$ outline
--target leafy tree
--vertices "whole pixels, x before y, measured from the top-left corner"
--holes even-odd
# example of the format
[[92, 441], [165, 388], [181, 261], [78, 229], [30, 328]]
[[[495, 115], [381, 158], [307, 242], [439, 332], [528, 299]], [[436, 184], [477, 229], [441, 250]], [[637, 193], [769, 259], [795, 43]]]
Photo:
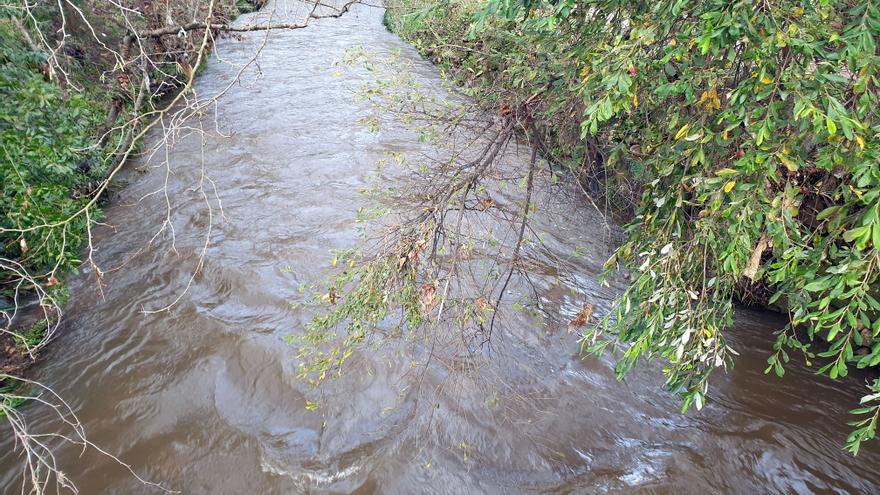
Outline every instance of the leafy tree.
[[[473, 10], [469, 31], [460, 28], [463, 4], [417, 10], [398, 21], [399, 32], [455, 73], [476, 95], [490, 99], [520, 99], [537, 94], [542, 102], [540, 118], [556, 147], [548, 150], [577, 169], [599, 169], [606, 182], [625, 176], [635, 180], [640, 195], [628, 226], [629, 237], [608, 263], [609, 270], [623, 264], [634, 275], [611, 316], [583, 334], [583, 348], [597, 353], [623, 342], [617, 373], [622, 376], [641, 360], [663, 359], [667, 387], [683, 397], [682, 410], [705, 404], [711, 371], [731, 365], [735, 354], [725, 339], [725, 330], [732, 322], [735, 300], [752, 291], [768, 291], [762, 302], [786, 308], [791, 324], [778, 333], [766, 370], [780, 375], [794, 356], [835, 380], [852, 369], [880, 365], [880, 191], [878, 89], [880, 11], [874, 1], [756, 2], [746, 1], [492, 0]], [[862, 415], [845, 446], [856, 454], [862, 441], [874, 437], [880, 402], [880, 383], [874, 381], [855, 414]]]

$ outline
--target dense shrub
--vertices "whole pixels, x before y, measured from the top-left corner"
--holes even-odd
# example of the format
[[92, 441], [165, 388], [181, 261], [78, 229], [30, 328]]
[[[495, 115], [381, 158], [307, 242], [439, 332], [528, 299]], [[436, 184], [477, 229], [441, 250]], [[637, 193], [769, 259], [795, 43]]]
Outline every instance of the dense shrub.
[[[0, 204], [0, 259], [8, 260], [0, 266], [0, 296], [6, 296], [33, 283], [51, 287], [58, 286], [63, 275], [80, 264], [79, 255], [88, 235], [86, 223], [96, 221], [100, 214], [97, 201], [103, 199], [108, 168], [120, 164], [132, 138], [145, 122], [133, 115], [148, 113], [164, 95], [178, 91], [183, 83], [180, 74], [195, 48], [192, 39], [172, 36], [150, 38], [142, 43], [144, 50], [155, 55], [150, 64], [150, 93], [139, 99], [140, 83], [133, 83], [142, 70], [133, 68], [137, 55], [130, 52], [127, 65], [119, 62], [130, 29], [145, 31], [164, 26], [169, 16], [186, 20], [199, 18], [208, 8], [208, 2], [185, 3], [175, 2], [163, 8], [163, 16], [157, 16], [150, 2], [132, 4], [140, 15], [131, 15], [123, 22], [121, 6], [104, 2], [87, 2], [83, 6], [65, 5], [62, 9], [71, 9], [64, 21], [57, 3], [42, 0], [28, 5], [27, 16], [22, 5], [12, 4], [0, 8], [0, 179], [4, 183]], [[220, 22], [260, 7], [264, 0], [226, 0], [215, 3], [214, 16]], [[21, 287], [21, 268], [34, 277]]]
[[0, 180], [3, 184], [0, 206], [0, 251], [3, 257], [17, 260], [27, 269], [46, 278], [56, 267], [59, 274], [76, 266], [78, 250], [82, 243], [85, 230], [84, 218], [79, 218], [65, 228], [32, 230], [22, 234], [16, 230], [63, 221], [86, 203], [90, 185], [101, 173], [101, 160], [95, 148], [96, 130], [103, 120], [105, 110], [93, 100], [75, 91], [64, 91], [56, 83], [47, 81], [42, 72], [45, 60], [41, 53], [31, 50], [7, 22], [3, 21], [0, 37]]
[[[725, 329], [731, 324], [735, 299], [752, 290], [768, 290], [764, 303], [781, 305], [790, 313], [791, 325], [778, 333], [766, 370], [780, 375], [793, 356], [833, 379], [847, 375], [849, 369], [880, 365], [880, 293], [880, 191], [878, 89], [880, 11], [872, 1], [764, 2], [731, 1], [570, 1], [493, 0], [482, 4], [392, 2], [389, 25], [448, 68], [480, 98], [520, 101], [536, 93], [541, 99], [541, 119], [553, 148], [547, 151], [576, 170], [588, 169], [619, 193], [620, 176], [634, 179], [640, 192], [629, 228], [630, 238], [609, 262], [609, 269], [624, 264], [634, 276], [607, 321], [583, 334], [584, 347], [597, 353], [618, 342], [625, 343], [617, 369], [622, 376], [641, 359], [664, 359], [667, 387], [683, 397], [683, 409], [703, 407], [712, 370], [732, 364], [734, 353], [725, 340]], [[847, 446], [854, 454], [863, 440], [873, 438], [879, 410], [880, 383], [873, 382]]]
[[152, 2], [135, 2], [129, 6], [97, 1], [76, 5], [41, 0], [27, 5], [13, 3], [0, 7], [0, 179], [4, 184], [0, 203], [0, 259], [12, 260], [0, 267], [0, 296], [10, 294], [10, 283], [22, 279], [10, 267], [17, 263], [35, 277], [35, 282], [55, 286], [62, 275], [79, 264], [78, 255], [87, 235], [87, 222], [97, 220], [96, 197], [107, 190], [99, 187], [110, 164], [118, 165], [136, 132], [146, 119], [131, 118], [137, 114], [147, 114], [164, 95], [178, 91], [184, 83], [179, 74], [185, 74], [198, 37], [162, 36], [141, 40], [139, 46], [153, 57], [148, 65], [150, 90], [144, 98], [139, 98], [140, 59], [125, 46], [133, 31], [144, 32], [167, 26], [168, 19], [195, 21], [207, 13], [210, 4], [218, 24], [262, 6], [266, 0], [225, 0], [217, 2], [173, 2], [163, 6], [161, 16]]

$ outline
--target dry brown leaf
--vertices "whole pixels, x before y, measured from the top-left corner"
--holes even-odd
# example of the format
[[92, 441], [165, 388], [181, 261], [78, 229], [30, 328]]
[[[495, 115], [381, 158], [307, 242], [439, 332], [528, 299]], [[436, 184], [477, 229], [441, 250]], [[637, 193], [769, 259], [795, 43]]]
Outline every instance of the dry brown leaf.
[[337, 295], [337, 291], [335, 287], [331, 287], [328, 293], [325, 297], [330, 303], [335, 305], [337, 301], [338, 297]]
[[568, 333], [570, 334], [577, 328], [582, 328], [589, 322], [592, 317], [594, 311], [594, 307], [591, 303], [586, 303], [577, 314], [574, 319], [570, 320], [568, 324]]
[[772, 241], [765, 233], [760, 239], [750, 256], [747, 266], [743, 272], [743, 275], [754, 281], [760, 267], [762, 255], [766, 249], [772, 246]]
[[480, 297], [474, 301], [474, 304], [477, 309], [477, 310], [481, 312], [486, 310], [488, 306], [488, 302], [485, 297]]
[[420, 254], [426, 245], [428, 243], [423, 239], [421, 239], [415, 243], [414, 247], [410, 251], [407, 256], [411, 260], [417, 260]]
[[436, 291], [437, 287], [436, 283], [426, 283], [421, 286], [420, 296], [421, 294], [420, 300], [427, 314], [431, 313], [433, 307], [437, 304], [436, 297]]

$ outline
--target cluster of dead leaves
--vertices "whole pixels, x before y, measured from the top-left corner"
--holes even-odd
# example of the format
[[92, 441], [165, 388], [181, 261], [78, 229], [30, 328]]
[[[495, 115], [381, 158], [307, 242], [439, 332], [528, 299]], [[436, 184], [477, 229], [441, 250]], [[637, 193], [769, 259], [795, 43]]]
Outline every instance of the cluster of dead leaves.
[[480, 297], [474, 301], [474, 305], [478, 312], [482, 312], [486, 311], [489, 306], [489, 304], [486, 298], [484, 297]]
[[430, 314], [439, 301], [436, 295], [438, 285], [436, 281], [434, 282], [426, 283], [421, 286], [420, 293], [420, 301], [426, 314]]
[[584, 327], [592, 318], [594, 310], [594, 306], [589, 303], [585, 303], [573, 319], [568, 322], [568, 333], [571, 334], [576, 329]]
[[413, 246], [406, 255], [399, 257], [397, 268], [397, 273], [401, 273], [404, 267], [408, 262], [412, 264], [417, 263], [421, 253], [427, 245], [427, 241], [424, 239], [419, 239]]
[[328, 301], [330, 304], [334, 305], [337, 303], [338, 299], [337, 289], [335, 287], [331, 287], [328, 292], [324, 297], [324, 300]]

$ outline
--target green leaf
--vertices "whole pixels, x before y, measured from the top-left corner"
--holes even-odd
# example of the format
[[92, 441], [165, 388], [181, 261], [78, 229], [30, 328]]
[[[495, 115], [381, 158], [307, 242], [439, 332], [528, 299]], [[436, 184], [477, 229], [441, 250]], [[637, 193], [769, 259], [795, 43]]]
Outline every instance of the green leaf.
[[859, 227], [846, 231], [843, 235], [843, 239], [848, 242], [852, 242], [865, 236], [868, 234], [868, 227], [862, 226], [864, 227]]
[[826, 208], [817, 214], [816, 218], [819, 222], [826, 219], [840, 211], [842, 207], [837, 205]]
[[829, 135], [833, 136], [836, 134], [837, 130], [837, 126], [833, 120], [829, 117], [826, 117], [826, 124], [827, 130]]
[[826, 290], [829, 286], [828, 282], [824, 280], [818, 280], [807, 284], [802, 288], [806, 291], [811, 292], [817, 292], [821, 291]]

